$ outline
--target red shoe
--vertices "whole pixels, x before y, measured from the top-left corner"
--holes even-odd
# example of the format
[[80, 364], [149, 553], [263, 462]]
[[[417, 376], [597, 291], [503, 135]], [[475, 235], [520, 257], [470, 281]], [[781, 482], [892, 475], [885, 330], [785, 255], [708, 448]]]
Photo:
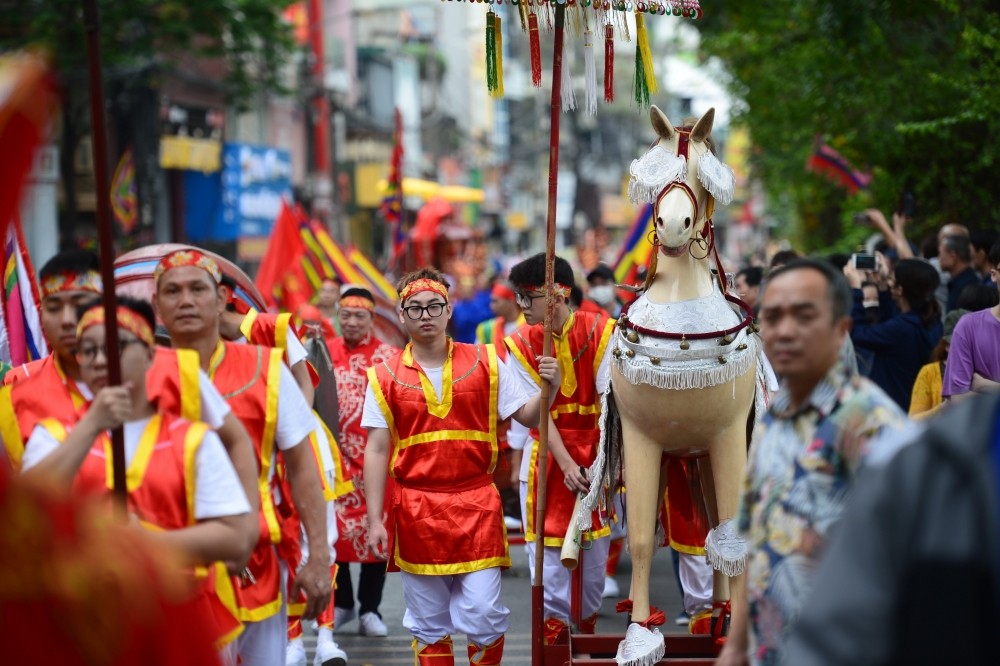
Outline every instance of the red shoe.
[[549, 645], [560, 644], [568, 641], [569, 626], [558, 618], [551, 617], [545, 620], [543, 628], [543, 645]]
[[[720, 602], [716, 600], [713, 604], [711, 623], [711, 633], [717, 646], [724, 646], [730, 625], [731, 615], [731, 601]], [[715, 614], [718, 610], [718, 615]]]
[[454, 666], [453, 642], [450, 636], [446, 636], [435, 643], [418, 648], [420, 644], [415, 638], [412, 642], [412, 646], [416, 657], [416, 666]]
[[596, 633], [596, 626], [598, 614], [595, 612], [592, 616], [582, 619], [579, 628], [581, 633], [592, 635]]
[[468, 646], [468, 654], [470, 666], [500, 666], [504, 648], [504, 635], [500, 638], [486, 646], [478, 646], [470, 642]]
[[616, 605], [616, 612], [620, 613], [624, 612], [631, 613], [633, 605], [632, 599], [625, 599], [620, 601]]
[[706, 610], [695, 614], [689, 619], [688, 630], [691, 635], [708, 635], [712, 634], [712, 610]]

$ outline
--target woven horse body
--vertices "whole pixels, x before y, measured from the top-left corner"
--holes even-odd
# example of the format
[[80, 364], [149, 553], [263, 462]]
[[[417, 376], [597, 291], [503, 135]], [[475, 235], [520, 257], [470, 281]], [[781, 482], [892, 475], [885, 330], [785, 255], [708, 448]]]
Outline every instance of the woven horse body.
[[[602, 416], [602, 450], [592, 474], [592, 491], [583, 504], [594, 507], [601, 483], [615, 485], [619, 462], [627, 491], [626, 514], [629, 547], [632, 561], [631, 624], [619, 651], [619, 663], [634, 666], [656, 663], [663, 655], [663, 638], [652, 626], [658, 623], [649, 606], [650, 563], [656, 548], [656, 524], [666, 482], [662, 467], [664, 455], [698, 457], [712, 529], [706, 542], [706, 555], [715, 568], [713, 598], [719, 608], [730, 598], [730, 578], [743, 574], [747, 547], [733, 529], [746, 458], [748, 418], [760, 394], [757, 390], [761, 344], [745, 304], [727, 292], [726, 278], [716, 252], [711, 217], [715, 199], [727, 204], [731, 199], [734, 179], [732, 171], [720, 163], [711, 151], [710, 136], [715, 110], [708, 111], [692, 128], [674, 128], [655, 105], [649, 113], [659, 141], [640, 159], [632, 163], [632, 199], [654, 203], [655, 247], [644, 291], [620, 318], [613, 340], [612, 386]], [[742, 585], [732, 585], [732, 591], [742, 595]]]

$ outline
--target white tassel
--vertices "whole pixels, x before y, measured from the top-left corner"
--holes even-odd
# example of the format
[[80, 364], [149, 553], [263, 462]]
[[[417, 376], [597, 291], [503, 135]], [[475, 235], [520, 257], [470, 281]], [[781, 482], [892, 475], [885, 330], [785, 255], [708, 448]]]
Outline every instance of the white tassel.
[[724, 164], [710, 151], [706, 151], [698, 160], [698, 177], [703, 186], [710, 192], [721, 205], [727, 205], [731, 203], [735, 192], [735, 174], [732, 168]]
[[700, 389], [727, 383], [745, 374], [757, 360], [762, 345], [756, 335], [747, 339], [748, 349], [728, 356], [726, 363], [707, 368], [686, 366], [682, 363], [673, 364], [661, 361], [659, 365], [651, 364], [648, 359], [637, 356], [632, 360], [624, 356], [613, 360], [617, 369], [630, 384], [647, 384], [658, 388], [678, 390]]
[[616, 657], [616, 663], [620, 666], [653, 666], [661, 661], [665, 653], [665, 644], [663, 636], [658, 629], [649, 630], [636, 623], [631, 623], [628, 628], [625, 637], [620, 643]]
[[593, 33], [588, 29], [584, 35], [585, 80], [585, 92], [586, 110], [589, 115], [596, 115], [597, 111], [597, 84], [595, 58], [593, 46]]
[[579, 513], [575, 517], [578, 527], [581, 531], [590, 529], [592, 524], [592, 512], [597, 508], [605, 476], [605, 467], [607, 462], [605, 436], [607, 415], [607, 402], [608, 390], [601, 394], [601, 412], [599, 418], [599, 434], [596, 459], [587, 472], [590, 480], [590, 487], [588, 493], [581, 497]]
[[728, 519], [721, 522], [717, 527], [710, 530], [705, 542], [705, 554], [706, 560], [716, 570], [729, 577], [741, 575], [745, 571], [748, 558], [748, 542], [738, 534], [733, 519]]
[[568, 56], [570, 50], [566, 48], [566, 42], [564, 41], [563, 48], [561, 74], [561, 109], [564, 112], [576, 109], [576, 101], [575, 94], [573, 89]]

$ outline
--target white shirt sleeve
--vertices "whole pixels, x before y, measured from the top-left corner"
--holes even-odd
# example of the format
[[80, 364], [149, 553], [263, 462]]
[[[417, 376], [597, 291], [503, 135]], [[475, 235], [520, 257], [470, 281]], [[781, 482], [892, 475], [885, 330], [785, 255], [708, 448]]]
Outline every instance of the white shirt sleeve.
[[306, 359], [308, 355], [302, 343], [294, 331], [290, 323], [286, 343], [289, 368]]
[[603, 356], [598, 367], [596, 379], [596, 389], [599, 396], [606, 392], [610, 383], [610, 369], [611, 345], [609, 344], [605, 349]]
[[535, 392], [529, 393], [517, 376], [506, 363], [498, 363], [498, 415], [501, 420], [509, 417], [531, 399]]
[[370, 383], [366, 388], [366, 392], [361, 423], [361, 426], [367, 428], [388, 428], [388, 424], [385, 419], [375, 397], [374, 391]]
[[280, 374], [278, 412], [275, 437], [278, 448], [282, 450], [292, 448], [308, 437], [317, 425], [311, 410], [288, 367], [282, 363], [280, 367]]
[[231, 408], [213, 384], [207, 373], [199, 369], [199, 382], [201, 413], [200, 420], [214, 429], [221, 427], [227, 415], [231, 412]]
[[521, 386], [523, 391], [532, 396], [540, 392], [540, 386], [518, 360], [512, 354], [508, 356], [506, 365], [512, 372]]
[[207, 431], [196, 457], [194, 512], [196, 520], [200, 520], [245, 514], [250, 513], [250, 506], [234, 467], [217, 434], [212, 431]]
[[59, 441], [47, 430], [42, 426], [38, 425], [33, 430], [26, 444], [22, 459], [21, 473], [37, 465], [60, 446]]

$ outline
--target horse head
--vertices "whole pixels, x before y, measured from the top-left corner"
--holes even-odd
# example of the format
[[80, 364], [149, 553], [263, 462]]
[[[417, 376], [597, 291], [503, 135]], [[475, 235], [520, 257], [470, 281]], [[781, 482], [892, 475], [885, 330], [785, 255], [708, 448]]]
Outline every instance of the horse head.
[[655, 233], [663, 254], [669, 257], [679, 257], [689, 250], [691, 243], [705, 239], [709, 232], [705, 227], [710, 221], [716, 200], [727, 205], [731, 200], [735, 184], [734, 172], [718, 160], [714, 154], [711, 139], [715, 110], [710, 108], [693, 126], [675, 128], [661, 110], [654, 105], [650, 109], [651, 122], [658, 139], [643, 157], [633, 162], [631, 168], [630, 196], [634, 202], [644, 201], [654, 205]]

